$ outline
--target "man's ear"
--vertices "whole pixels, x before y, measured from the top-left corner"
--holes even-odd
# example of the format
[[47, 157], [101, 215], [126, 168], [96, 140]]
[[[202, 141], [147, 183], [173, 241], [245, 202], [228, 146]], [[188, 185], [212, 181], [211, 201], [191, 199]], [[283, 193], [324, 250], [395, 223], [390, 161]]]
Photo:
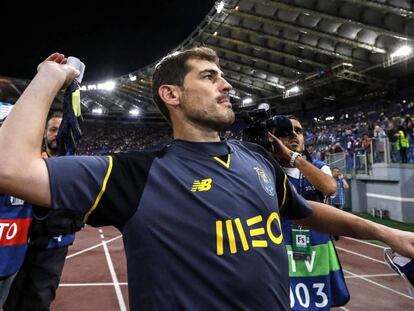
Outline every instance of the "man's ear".
[[179, 87], [174, 85], [168, 85], [164, 84], [166, 85], [161, 85], [158, 90], [158, 93], [160, 97], [167, 106], [171, 106], [175, 107], [178, 106], [179, 102]]

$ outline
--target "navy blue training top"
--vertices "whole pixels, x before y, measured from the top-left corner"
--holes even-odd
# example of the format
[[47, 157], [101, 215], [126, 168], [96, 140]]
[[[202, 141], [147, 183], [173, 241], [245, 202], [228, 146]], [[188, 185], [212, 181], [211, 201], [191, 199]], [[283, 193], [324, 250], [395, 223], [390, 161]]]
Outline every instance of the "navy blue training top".
[[289, 310], [289, 285], [287, 256], [280, 224], [280, 216], [291, 218], [302, 218], [311, 215], [311, 208], [293, 189], [279, 165], [260, 146], [233, 141], [206, 143], [194, 143], [177, 140], [159, 152], [137, 152], [118, 154], [107, 157], [59, 157], [46, 160], [49, 172], [53, 207], [75, 209], [85, 215], [85, 222], [95, 226], [113, 225], [119, 228], [123, 234], [128, 270], [130, 310]]

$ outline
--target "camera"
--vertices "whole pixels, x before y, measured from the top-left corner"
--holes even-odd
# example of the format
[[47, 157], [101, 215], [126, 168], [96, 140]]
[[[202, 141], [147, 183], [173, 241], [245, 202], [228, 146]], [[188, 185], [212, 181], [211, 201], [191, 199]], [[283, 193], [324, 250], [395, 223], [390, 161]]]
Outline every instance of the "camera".
[[242, 120], [249, 126], [243, 130], [242, 135], [242, 140], [245, 141], [256, 143], [262, 146], [266, 149], [270, 151], [272, 150], [270, 142], [269, 143], [267, 132], [269, 131], [277, 137], [286, 137], [290, 135], [293, 131], [292, 125], [290, 119], [285, 116], [279, 115], [271, 116], [269, 110], [261, 109], [256, 109], [248, 112], [244, 110], [240, 115]]

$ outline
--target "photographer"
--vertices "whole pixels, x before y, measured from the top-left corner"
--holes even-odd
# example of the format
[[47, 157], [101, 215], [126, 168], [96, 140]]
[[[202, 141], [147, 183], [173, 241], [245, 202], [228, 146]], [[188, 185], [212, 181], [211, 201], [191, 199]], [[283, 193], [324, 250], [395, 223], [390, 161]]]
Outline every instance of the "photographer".
[[[311, 300], [308, 310], [328, 310], [332, 307], [345, 305], [349, 299], [349, 293], [344, 278], [340, 263], [329, 235], [312, 230], [305, 229], [286, 219], [282, 219], [282, 228], [286, 243], [289, 259], [295, 262], [296, 270], [290, 269], [289, 273], [291, 286], [291, 310], [302, 310], [302, 306], [297, 303], [299, 297], [295, 297], [297, 284], [305, 284], [309, 291]], [[290, 114], [289, 118], [293, 128], [291, 135], [277, 138], [271, 134], [269, 139], [275, 148], [275, 154], [284, 168], [289, 180], [294, 186], [299, 194], [306, 199], [325, 203], [327, 197], [335, 193], [337, 188], [330, 169], [324, 162], [312, 159], [308, 153], [305, 158], [303, 129], [298, 119]], [[306, 236], [305, 244], [301, 249], [297, 244], [297, 236]], [[316, 278], [314, 271], [316, 267], [323, 268]], [[317, 284], [324, 284], [319, 292], [315, 290]], [[321, 304], [321, 296], [326, 297]], [[330, 267], [329, 263], [335, 263]]]

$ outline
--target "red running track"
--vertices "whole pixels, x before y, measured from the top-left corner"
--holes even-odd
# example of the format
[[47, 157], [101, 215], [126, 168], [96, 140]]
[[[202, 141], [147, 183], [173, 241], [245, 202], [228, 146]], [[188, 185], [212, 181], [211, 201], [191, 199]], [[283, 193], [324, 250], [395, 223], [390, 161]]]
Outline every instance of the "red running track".
[[[84, 230], [78, 233], [74, 244], [70, 249], [66, 262], [57, 296], [51, 307], [51, 311], [86, 311], [103, 310], [107, 311], [118, 310], [129, 310], [126, 271], [126, 263], [121, 235], [119, 231], [112, 227], [106, 227], [98, 229], [87, 226]], [[403, 280], [390, 270], [383, 261], [383, 248], [361, 241], [345, 238], [341, 238], [336, 244], [352, 299], [347, 305], [333, 310], [396, 311], [414, 310], [414, 300], [409, 299]]]

